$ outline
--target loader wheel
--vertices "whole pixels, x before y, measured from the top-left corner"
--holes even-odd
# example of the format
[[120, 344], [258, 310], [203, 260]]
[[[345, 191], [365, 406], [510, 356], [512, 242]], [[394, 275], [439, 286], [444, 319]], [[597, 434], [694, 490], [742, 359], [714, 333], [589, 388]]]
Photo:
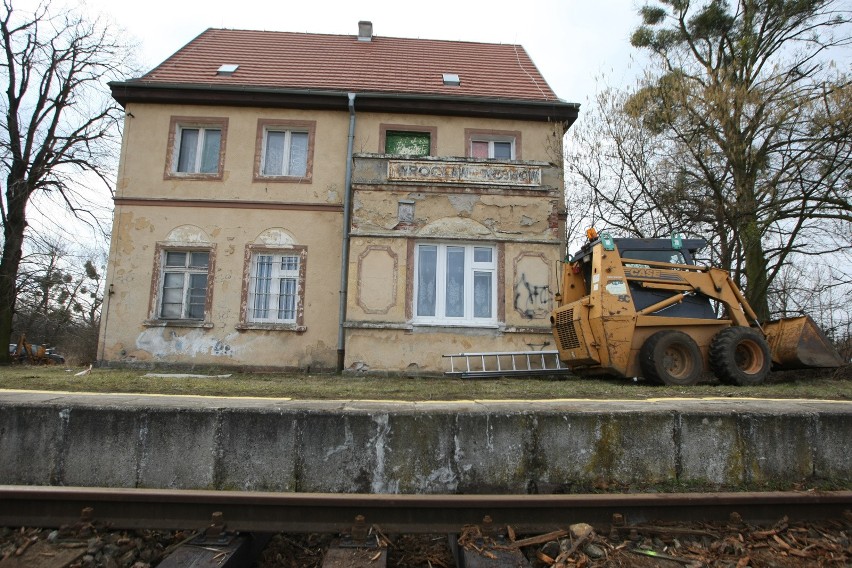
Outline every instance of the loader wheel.
[[682, 332], [671, 330], [664, 330], [654, 334], [646, 340], [640, 350], [640, 367], [645, 378], [651, 382], [682, 386], [695, 384], [701, 377], [703, 369], [703, 362], [700, 350], [695, 341], [688, 335]]
[[712, 340], [709, 351], [709, 362], [711, 369], [722, 383], [743, 386], [755, 385], [763, 383], [769, 373], [771, 365], [771, 356], [768, 344], [760, 332], [749, 327], [739, 326], [734, 326], [721, 330]]

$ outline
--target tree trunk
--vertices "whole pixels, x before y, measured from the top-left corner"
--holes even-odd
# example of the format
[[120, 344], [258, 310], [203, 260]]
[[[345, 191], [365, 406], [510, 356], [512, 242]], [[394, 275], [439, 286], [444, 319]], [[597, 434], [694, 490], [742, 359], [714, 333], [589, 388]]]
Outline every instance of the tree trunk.
[[767, 263], [757, 224], [754, 220], [749, 220], [741, 229], [741, 239], [743, 247], [746, 280], [747, 286], [745, 292], [745, 296], [757, 316], [759, 322], [766, 322], [769, 318], [769, 310], [767, 294], [768, 285], [767, 268]]
[[26, 200], [19, 196], [25, 192], [17, 189], [18, 184], [23, 182], [13, 180], [10, 175], [7, 184], [7, 204], [6, 221], [4, 227], [4, 239], [2, 255], [0, 259], [0, 365], [8, 365], [11, 361], [7, 346], [13, 342], [11, 336], [16, 298], [16, 284], [18, 271], [21, 260], [24, 236], [26, 225], [25, 208]]

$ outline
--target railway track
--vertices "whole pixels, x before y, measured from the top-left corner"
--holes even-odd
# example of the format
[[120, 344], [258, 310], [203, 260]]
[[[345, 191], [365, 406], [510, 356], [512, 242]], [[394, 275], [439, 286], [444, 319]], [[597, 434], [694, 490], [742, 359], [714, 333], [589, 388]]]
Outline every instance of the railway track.
[[357, 516], [394, 533], [437, 533], [456, 532], [462, 525], [479, 523], [488, 515], [496, 525], [511, 525], [518, 532], [531, 533], [544, 532], [578, 520], [598, 527], [611, 524], [614, 514], [630, 522], [727, 520], [733, 512], [739, 514], [745, 521], [758, 524], [772, 522], [783, 516], [803, 520], [840, 517], [844, 510], [852, 509], [852, 491], [818, 492], [762, 492], [651, 494], [475, 495], [306, 494], [224, 491], [129, 489], [33, 486], [0, 486], [0, 526], [51, 526], [78, 521], [83, 509], [92, 509], [94, 518], [117, 528], [180, 528], [205, 526], [214, 513], [220, 513], [229, 528], [236, 531], [260, 532], [342, 532], [349, 528]]
[[[351, 535], [357, 542], [374, 526], [384, 534], [461, 534], [471, 526], [481, 527], [484, 534], [506, 534], [508, 526], [517, 535], [542, 535], [579, 523], [591, 525], [601, 533], [628, 538], [638, 528], [667, 523], [726, 522], [733, 518], [751, 525], [772, 525], [782, 518], [797, 521], [840, 519], [852, 522], [852, 491], [811, 492], [552, 495], [407, 495], [307, 494], [181, 490], [113, 489], [66, 487], [0, 486], [0, 527], [54, 527], [81, 522], [81, 517], [115, 529], [208, 529], [208, 538], [216, 541], [218, 532], [265, 534], [276, 533], [318, 533]], [[371, 560], [364, 565], [376, 566]]]

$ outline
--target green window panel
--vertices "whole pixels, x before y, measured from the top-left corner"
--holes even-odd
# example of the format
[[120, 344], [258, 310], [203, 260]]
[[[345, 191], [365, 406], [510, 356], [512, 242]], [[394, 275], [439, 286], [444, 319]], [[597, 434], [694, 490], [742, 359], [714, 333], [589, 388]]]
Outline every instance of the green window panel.
[[385, 152], [389, 154], [412, 156], [426, 156], [430, 154], [431, 142], [429, 132], [394, 132], [390, 131], [386, 133]]

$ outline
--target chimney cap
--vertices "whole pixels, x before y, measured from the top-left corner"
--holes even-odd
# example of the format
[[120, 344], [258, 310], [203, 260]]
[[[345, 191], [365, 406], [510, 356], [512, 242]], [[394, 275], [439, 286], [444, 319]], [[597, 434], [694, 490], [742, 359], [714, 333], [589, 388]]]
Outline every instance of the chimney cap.
[[358, 40], [368, 42], [372, 40], [373, 34], [373, 27], [372, 22], [368, 21], [359, 21], [358, 26]]

